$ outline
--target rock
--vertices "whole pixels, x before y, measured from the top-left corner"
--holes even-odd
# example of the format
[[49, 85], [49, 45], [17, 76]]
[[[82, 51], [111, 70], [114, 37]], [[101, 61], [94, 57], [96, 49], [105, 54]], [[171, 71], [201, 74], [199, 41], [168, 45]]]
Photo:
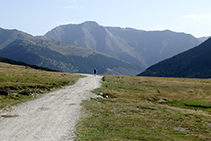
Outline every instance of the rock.
[[18, 97], [18, 94], [17, 93], [13, 93], [12, 96], [14, 97]]
[[1, 90], [0, 91], [0, 95], [8, 95], [8, 92]]
[[102, 96], [98, 95], [97, 94], [96, 98], [104, 98]]
[[179, 127], [174, 127], [174, 130], [185, 132], [189, 132], [190, 131], [185, 128]]
[[158, 102], [159, 103], [167, 102], [167, 99], [159, 99]]
[[101, 92], [97, 93], [100, 95], [103, 95], [103, 93]]

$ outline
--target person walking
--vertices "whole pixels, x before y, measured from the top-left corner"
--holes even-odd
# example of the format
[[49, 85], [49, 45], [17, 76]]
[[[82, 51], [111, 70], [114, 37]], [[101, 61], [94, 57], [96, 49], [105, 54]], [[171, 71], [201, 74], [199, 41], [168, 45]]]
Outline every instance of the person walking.
[[96, 72], [97, 72], [96, 68], [94, 68], [94, 75], [96, 78]]

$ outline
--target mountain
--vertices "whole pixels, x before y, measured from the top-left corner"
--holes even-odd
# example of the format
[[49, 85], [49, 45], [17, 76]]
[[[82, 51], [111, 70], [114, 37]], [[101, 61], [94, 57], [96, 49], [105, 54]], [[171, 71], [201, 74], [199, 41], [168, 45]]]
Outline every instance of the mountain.
[[149, 76], [168, 77], [178, 77], [197, 78], [211, 78], [211, 38], [210, 38], [198, 46], [195, 47], [189, 50], [172, 57], [172, 58], [167, 59], [156, 64], [150, 67], [143, 72], [138, 75], [139, 76]]
[[119, 59], [124, 61], [142, 66], [146, 68], [147, 67], [160, 61], [173, 56], [174, 55], [182, 52], [191, 48], [192, 47], [200, 44], [201, 40], [196, 38], [189, 34], [173, 32], [169, 30], [161, 31], [148, 31], [138, 30], [130, 28], [110, 27], [104, 27], [95, 22], [89, 21], [79, 24], [74, 24], [62, 25], [55, 28], [45, 34], [45, 37], [59, 41], [65, 42], [71, 44], [78, 45], [87, 48], [96, 50], [112, 56]]
[[5, 47], [10, 44], [10, 43], [14, 41], [18, 38], [21, 39], [28, 38], [32, 37], [32, 35], [25, 33], [21, 31], [15, 30], [17, 29], [12, 30], [8, 30], [6, 29], [0, 28], [0, 49], [4, 48]]
[[202, 37], [198, 38], [201, 42], [203, 42], [210, 38], [210, 36], [205, 37], [207, 36]]
[[[0, 56], [18, 61], [21, 61], [33, 65], [50, 68], [55, 70], [67, 72], [82, 73], [93, 73], [93, 68], [97, 68], [99, 74], [106, 74], [129, 75], [134, 75], [144, 69], [144, 68], [121, 61], [115, 58], [105, 54], [89, 49], [57, 41], [43, 37], [35, 37], [28, 35], [20, 38], [16, 36], [17, 38], [13, 41], [10, 36], [7, 37], [9, 38], [4, 40], [11, 43], [4, 47], [0, 51]], [[16, 32], [9, 35], [12, 35], [16, 35], [17, 29], [9, 32]], [[5, 36], [0, 33], [0, 38]], [[0, 46], [6, 42], [1, 42]], [[22, 35], [22, 32], [18, 33]]]

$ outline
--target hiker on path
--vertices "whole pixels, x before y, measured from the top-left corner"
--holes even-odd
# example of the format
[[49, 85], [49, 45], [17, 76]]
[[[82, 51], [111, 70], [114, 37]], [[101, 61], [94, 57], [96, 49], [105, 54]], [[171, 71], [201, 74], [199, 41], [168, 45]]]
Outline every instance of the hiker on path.
[[94, 72], [94, 76], [96, 76], [96, 73], [97, 71], [95, 67]]

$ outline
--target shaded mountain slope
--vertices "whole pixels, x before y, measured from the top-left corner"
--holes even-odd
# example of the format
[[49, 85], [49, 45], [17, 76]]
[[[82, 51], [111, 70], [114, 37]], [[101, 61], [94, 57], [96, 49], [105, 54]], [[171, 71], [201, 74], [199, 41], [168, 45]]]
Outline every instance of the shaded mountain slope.
[[79, 24], [74, 24], [62, 25], [55, 28], [45, 34], [44, 36], [55, 40], [64, 42], [96, 50], [110, 55], [121, 60], [125, 61], [142, 66], [146, 67], [156, 63], [160, 61], [173, 56], [201, 43], [201, 40], [198, 39], [189, 34], [182, 33], [178, 33], [167, 30], [163, 31], [148, 31], [138, 30], [130, 28], [108, 27], [104, 27], [95, 22], [86, 22]]
[[2, 57], [9, 58], [15, 60], [20, 61], [34, 65], [45, 67], [56, 70], [61, 71], [67, 72], [88, 73], [92, 73], [93, 69], [96, 68], [98, 69], [100, 74], [112, 74], [131, 75], [135, 75], [141, 68], [143, 71], [143, 68], [118, 60], [110, 56], [100, 53], [96, 51], [60, 42], [49, 39], [42, 37], [32, 37], [28, 38], [22, 39], [17, 39], [1, 50], [0, 51], [0, 56]]
[[138, 76], [149, 76], [168, 77], [179, 77], [198, 78], [211, 78], [211, 38], [210, 38], [198, 46], [189, 50], [179, 54], [173, 57], [160, 62], [150, 67], [145, 71], [139, 74]]

